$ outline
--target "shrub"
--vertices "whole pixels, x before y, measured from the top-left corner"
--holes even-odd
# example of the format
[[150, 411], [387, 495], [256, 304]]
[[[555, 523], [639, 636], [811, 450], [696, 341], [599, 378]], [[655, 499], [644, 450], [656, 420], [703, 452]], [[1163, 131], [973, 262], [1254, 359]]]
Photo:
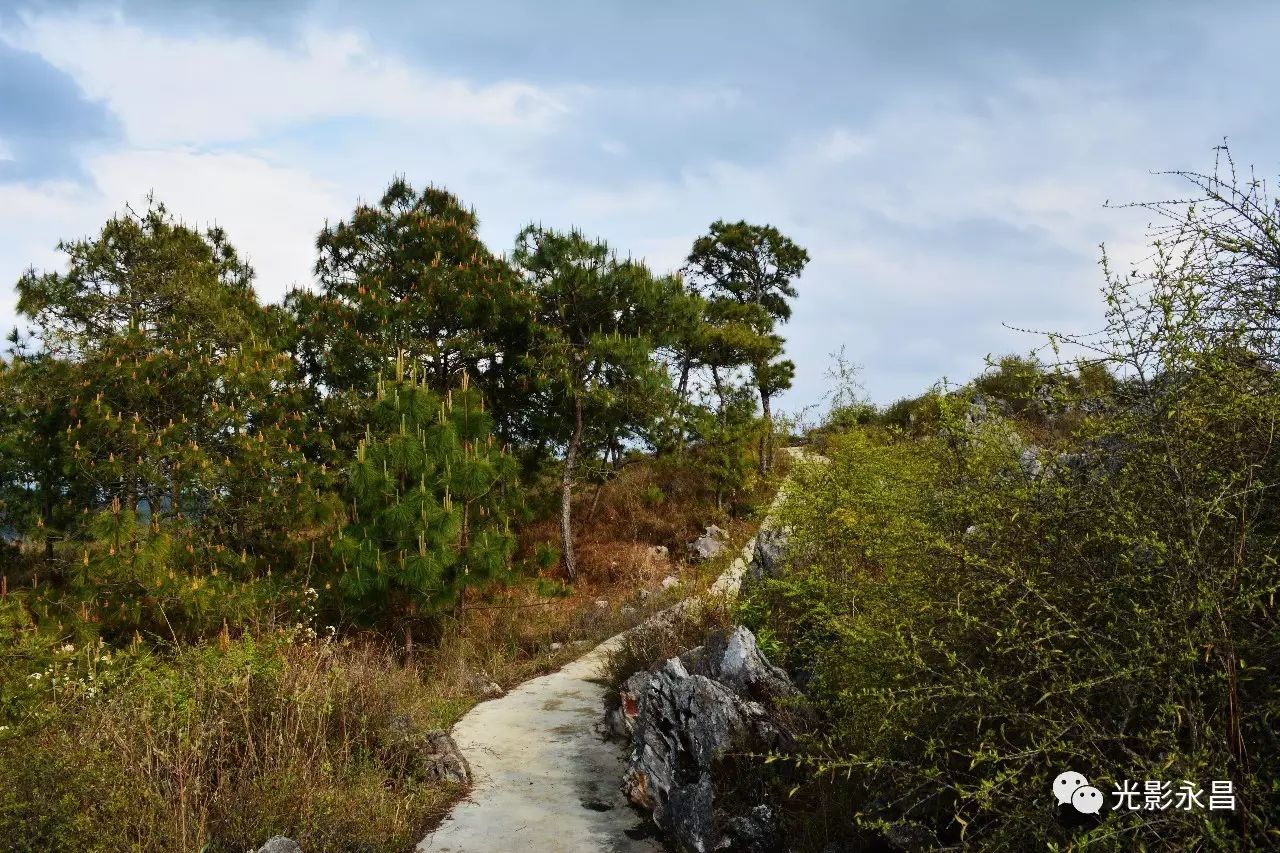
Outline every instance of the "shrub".
[[[939, 841], [989, 849], [1251, 849], [1273, 843], [1280, 828], [1280, 743], [1274, 731], [1280, 712], [1280, 637], [1276, 635], [1280, 509], [1270, 494], [1280, 483], [1280, 457], [1272, 438], [1280, 412], [1280, 364], [1276, 357], [1273, 288], [1275, 204], [1246, 205], [1211, 183], [1209, 213], [1190, 210], [1176, 250], [1158, 243], [1156, 267], [1146, 279], [1111, 281], [1109, 331], [1101, 353], [1124, 377], [1116, 383], [1091, 371], [1054, 392], [1078, 414], [1067, 433], [1051, 432], [1042, 448], [1027, 444], [1021, 424], [995, 413], [968, 419], [964, 396], [933, 397], [937, 425], [910, 438], [866, 428], [830, 442], [831, 465], [803, 467], [782, 513], [794, 531], [790, 573], [766, 585], [744, 604], [744, 616], [827, 711], [827, 728], [811, 735], [803, 764], [813, 771], [801, 802], [838, 800], [848, 818], [830, 832], [872, 835], [902, 821], [926, 826]], [[1237, 809], [1113, 810], [1110, 792], [1126, 781], [1190, 782], [1206, 790], [1214, 779], [1233, 783]], [[1107, 810], [1096, 824], [1074, 827], [1055, 816], [1049, 785], [1066, 768], [1082, 773], [1107, 794]], [[1001, 369], [1001, 383], [1028, 371]]]

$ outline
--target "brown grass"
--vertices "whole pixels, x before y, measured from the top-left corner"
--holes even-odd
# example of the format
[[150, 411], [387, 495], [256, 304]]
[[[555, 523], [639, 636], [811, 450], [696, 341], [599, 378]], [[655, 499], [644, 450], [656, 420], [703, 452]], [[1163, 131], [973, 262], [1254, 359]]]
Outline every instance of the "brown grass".
[[[616, 480], [578, 495], [576, 537], [582, 570], [578, 583], [564, 596], [545, 598], [531, 582], [496, 587], [467, 601], [460, 616], [447, 619], [438, 644], [411, 647], [371, 634], [338, 639], [289, 639], [262, 626], [237, 637], [160, 652], [120, 655], [118, 680], [93, 698], [71, 692], [35, 707], [27, 722], [0, 735], [0, 835], [12, 850], [190, 851], [200, 853], [253, 850], [273, 834], [289, 835], [309, 851], [406, 851], [412, 847], [464, 792], [427, 779], [416, 747], [425, 731], [448, 727], [478, 701], [488, 681], [507, 688], [557, 667], [710, 582], [724, 567], [718, 562], [699, 567], [682, 563], [683, 547], [712, 521], [730, 530], [736, 543], [746, 539], [752, 524], [720, 517], [683, 474], [643, 464], [625, 467]], [[637, 668], [693, 646], [726, 617], [705, 609], [661, 633], [637, 633], [625, 646]], [[555, 521], [546, 519], [521, 531], [521, 552], [532, 553], [538, 542], [556, 542]], [[660, 581], [669, 574], [682, 578], [681, 587], [663, 592]], [[554, 566], [543, 580], [558, 578]]]

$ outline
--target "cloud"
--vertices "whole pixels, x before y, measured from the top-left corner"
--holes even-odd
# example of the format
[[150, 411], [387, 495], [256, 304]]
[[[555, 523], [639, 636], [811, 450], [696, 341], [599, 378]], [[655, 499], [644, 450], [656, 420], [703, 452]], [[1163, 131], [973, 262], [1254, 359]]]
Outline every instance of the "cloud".
[[[815, 3], [793, 8], [753, 2], [659, 9], [638, 18], [623, 5], [525, 4], [488, 0], [467, 4], [303, 4], [264, 20], [251, 2], [186, 4], [181, 15], [156, 0], [121, 0], [115, 15], [87, 11], [77, 3], [50, 3], [0, 22], [0, 43], [36, 59], [66, 93], [69, 113], [108, 118], [60, 148], [54, 131], [32, 146], [0, 129], [18, 160], [44, 146], [85, 177], [84, 187], [50, 182], [65, 171], [22, 177], [27, 196], [0, 195], [0, 277], [45, 257], [53, 239], [90, 231], [125, 200], [137, 202], [150, 187], [190, 221], [222, 223], [259, 268], [264, 299], [310, 276], [314, 234], [325, 218], [346, 215], [358, 197], [375, 198], [392, 174], [447, 186], [478, 209], [483, 237], [500, 252], [527, 221], [583, 229], [665, 271], [679, 266], [692, 240], [717, 217], [774, 223], [811, 251], [793, 320], [784, 330], [800, 370], [791, 406], [820, 399], [827, 354], [848, 343], [850, 357], [865, 364], [868, 391], [880, 401], [918, 392], [943, 375], [962, 380], [981, 368], [984, 355], [1026, 350], [1040, 342], [1000, 324], [1064, 330], [1095, 329], [1100, 321], [1098, 243], [1107, 242], [1121, 263], [1143, 257], [1144, 214], [1103, 208], [1104, 200], [1144, 200], [1177, 192], [1149, 168], [1203, 167], [1223, 134], [1252, 162], [1275, 163], [1280, 113], [1256, 93], [1280, 83], [1280, 71], [1268, 59], [1280, 13], [1246, 1], [1228, 19], [1190, 2], [1082, 3], [1020, 11], [995, 0], [938, 4], [925, 11], [890, 2]], [[49, 188], [50, 219], [26, 219], [20, 205], [40, 205], [31, 188]], [[31, 105], [16, 113], [18, 125], [37, 126]]]
[[185, 150], [132, 150], [98, 157], [89, 162], [100, 196], [118, 206], [123, 200], [140, 206], [149, 190], [184, 222], [200, 227], [219, 225], [256, 270], [256, 288], [263, 301], [276, 301], [292, 286], [310, 284], [315, 236], [325, 218], [341, 215], [347, 205], [337, 188], [298, 169], [275, 164], [263, 158], [237, 153], [207, 153]]
[[299, 123], [349, 116], [398, 121], [417, 126], [475, 125], [532, 131], [544, 130], [569, 110], [569, 91], [553, 91], [515, 80], [478, 85], [459, 78], [426, 72], [378, 53], [357, 31], [307, 31], [297, 47], [270, 44], [253, 36], [216, 34], [171, 34], [150, 32], [115, 15], [24, 15], [22, 26], [2, 36], [9, 47], [29, 50], [72, 77], [90, 98], [102, 100], [120, 120], [131, 143], [140, 146], [211, 145], [248, 139]]
[[0, 178], [32, 180], [74, 176], [79, 174], [79, 157], [90, 144], [110, 141], [119, 133], [115, 120], [104, 106], [86, 97], [74, 80], [33, 53], [17, 49], [0, 41], [0, 144], [4, 156], [0, 156]]
[[106, 219], [128, 204], [141, 209], [150, 190], [178, 218], [194, 227], [222, 226], [233, 243], [256, 269], [256, 289], [263, 300], [276, 301], [294, 284], [310, 284], [315, 235], [326, 216], [338, 216], [345, 210], [345, 200], [333, 187], [298, 170], [244, 154], [216, 154], [176, 150], [131, 150], [92, 157], [86, 165], [94, 180], [93, 186], [67, 181], [0, 185], [0, 232], [6, 235], [0, 247], [0, 273], [6, 277], [0, 291], [0, 331], [13, 323], [15, 295], [11, 286], [24, 269], [62, 270], [66, 259], [54, 248], [57, 239], [77, 239], [95, 234]]

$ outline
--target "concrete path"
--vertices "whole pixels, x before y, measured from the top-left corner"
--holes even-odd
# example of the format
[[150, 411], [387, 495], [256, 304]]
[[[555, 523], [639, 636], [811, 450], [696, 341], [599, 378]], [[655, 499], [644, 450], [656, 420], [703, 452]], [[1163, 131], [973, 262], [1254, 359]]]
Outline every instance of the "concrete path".
[[[603, 739], [595, 727], [603, 715], [604, 686], [595, 680], [609, 652], [623, 643], [624, 632], [556, 672], [527, 681], [500, 698], [477, 705], [453, 727], [452, 736], [471, 767], [474, 785], [468, 799], [458, 804], [440, 826], [417, 846], [418, 853], [657, 853], [665, 850], [650, 817], [632, 809], [620, 789], [626, 754], [620, 745]], [[728, 570], [711, 586], [710, 595], [734, 597], [754, 550], [754, 537]], [[673, 619], [691, 601], [687, 599], [649, 619], [649, 623]], [[785, 451], [801, 459], [805, 453], [789, 448]], [[773, 506], [784, 498], [785, 483]]]
[[622, 640], [617, 636], [557, 672], [527, 681], [500, 698], [479, 704], [455, 725], [452, 734], [473, 772], [474, 786], [469, 799], [459, 804], [437, 830], [419, 844], [418, 851], [461, 853], [593, 853], [599, 851], [650, 853], [664, 849], [649, 818], [633, 810], [619, 789], [625, 755], [619, 745], [606, 741], [594, 730], [603, 713], [604, 686], [594, 681], [607, 652]]

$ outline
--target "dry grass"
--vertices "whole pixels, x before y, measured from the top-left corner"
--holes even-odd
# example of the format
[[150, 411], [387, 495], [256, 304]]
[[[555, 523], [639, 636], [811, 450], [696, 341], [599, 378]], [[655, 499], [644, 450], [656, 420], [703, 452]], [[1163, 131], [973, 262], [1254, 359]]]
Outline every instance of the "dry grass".
[[[725, 567], [718, 561], [696, 568], [680, 561], [684, 545], [712, 521], [730, 530], [735, 543], [746, 539], [752, 524], [719, 516], [681, 474], [635, 464], [601, 489], [585, 488], [577, 505], [577, 537], [582, 572], [576, 585], [560, 596], [541, 595], [536, 581], [496, 587], [468, 600], [460, 616], [447, 619], [438, 642], [408, 648], [372, 633], [328, 640], [286, 636], [264, 624], [237, 637], [161, 651], [117, 655], [117, 680], [92, 697], [76, 690], [43, 698], [26, 723], [0, 734], [0, 848], [16, 850], [185, 851], [200, 853], [254, 849], [274, 833], [294, 837], [307, 851], [408, 851], [464, 792], [430, 779], [416, 744], [429, 729], [448, 727], [478, 701], [489, 681], [506, 688], [553, 669], [709, 583]], [[708, 608], [661, 632], [637, 632], [625, 645], [637, 669], [696, 644], [726, 617]], [[522, 551], [557, 538], [550, 519], [522, 530]], [[682, 578], [680, 587], [664, 592], [660, 583], [668, 574]], [[559, 567], [552, 567], [542, 581], [556, 581]]]

